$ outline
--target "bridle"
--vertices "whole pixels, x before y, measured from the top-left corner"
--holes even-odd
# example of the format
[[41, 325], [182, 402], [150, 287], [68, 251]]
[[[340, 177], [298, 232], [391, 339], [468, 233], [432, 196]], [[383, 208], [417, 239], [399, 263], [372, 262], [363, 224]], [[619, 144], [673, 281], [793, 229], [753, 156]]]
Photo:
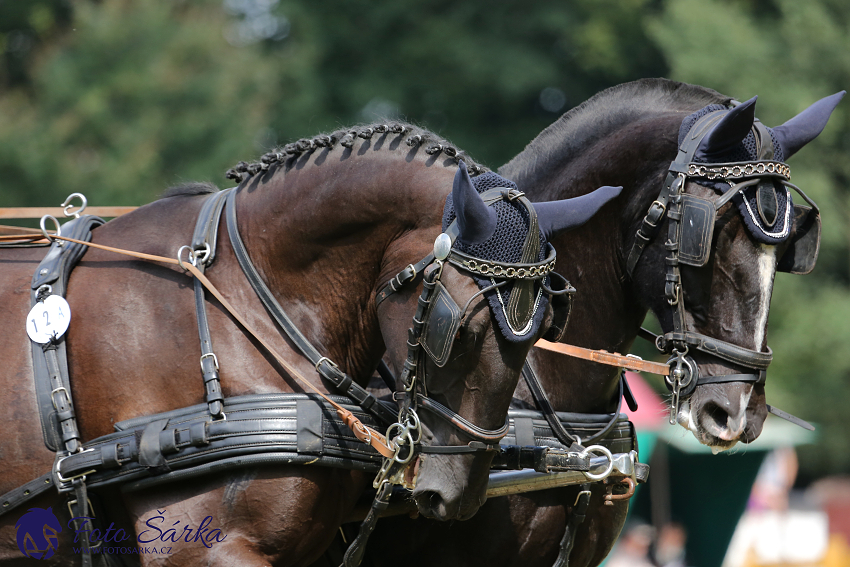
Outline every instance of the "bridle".
[[[475, 300], [511, 281], [538, 283], [542, 292], [553, 298], [554, 308], [559, 314], [556, 319], [569, 317], [563, 311], [570, 303], [557, 298], [565, 299], [575, 290], [561, 277], [562, 285], [549, 287], [544, 281], [547, 276], [558, 276], [553, 272], [557, 254], [550, 243], [544, 260], [518, 263], [499, 262], [475, 257], [452, 248], [460, 231], [455, 219], [435, 240], [434, 251], [415, 265], [410, 265], [388, 282], [376, 295], [377, 305], [421, 274], [423, 286], [407, 340], [408, 352], [399, 378], [385, 377], [399, 408], [398, 421], [390, 426], [386, 436], [397, 448], [394, 459], [386, 459], [374, 483], [375, 488], [388, 481], [393, 484], [411, 485], [401, 480], [401, 472], [416, 454], [459, 454], [498, 450], [499, 442], [509, 430], [508, 420], [498, 429], [481, 428], [427, 395], [426, 361], [429, 357], [437, 367], [443, 367], [448, 361], [453, 343], [469, 309]], [[490, 277], [493, 283], [475, 293], [460, 308], [440, 280], [446, 262], [466, 274]], [[425, 446], [421, 444], [422, 431], [418, 411], [421, 407], [445, 421], [469, 441], [465, 446]], [[483, 193], [480, 198], [489, 206], [503, 200], [519, 202], [526, 210], [530, 221], [526, 242], [539, 239], [536, 210], [520, 191], [498, 186]], [[524, 260], [539, 255], [539, 244], [523, 256]], [[550, 327], [550, 333], [559, 334], [563, 329]], [[394, 476], [390, 469], [397, 469]]]
[[[650, 335], [659, 351], [672, 356], [668, 361], [671, 371], [664, 381], [672, 393], [670, 423], [674, 425], [680, 402], [691, 397], [698, 385], [736, 382], [765, 384], [766, 370], [773, 358], [771, 349], [761, 352], [688, 330], [686, 322], [680, 265], [704, 266], [710, 255], [715, 216], [718, 210], [746, 188], [776, 182], [799, 193], [812, 208], [795, 206], [797, 216], [806, 215], [817, 227], [816, 238], [819, 242], [819, 212], [817, 206], [797, 187], [789, 182], [791, 169], [782, 162], [773, 160], [774, 147], [769, 130], [758, 121], [754, 122], [753, 129], [758, 149], [757, 161], [709, 164], [694, 163], [694, 155], [702, 140], [727, 111], [720, 110], [706, 114], [695, 123], [679, 147], [677, 156], [670, 166], [659, 196], [650, 206], [637, 233], [626, 263], [627, 274], [632, 277], [644, 248], [659, 232], [661, 222], [666, 215], [669, 220], [667, 240], [664, 245], [667, 251], [664, 295], [671, 312], [672, 330], [656, 337], [642, 328], [642, 336]], [[818, 246], [808, 251], [800, 241], [805, 235], [792, 241], [792, 245], [779, 261], [779, 269], [795, 273], [807, 273], [813, 268]], [[696, 363], [689, 354], [691, 350], [752, 370], [748, 373], [711, 376], [701, 376]], [[719, 199], [712, 201], [684, 193], [688, 178], [717, 179], [728, 182], [731, 186]], [[790, 197], [788, 193], [785, 227], [790, 230]], [[803, 252], [794, 249], [799, 246]]]
[[[413, 489], [416, 475], [408, 475], [408, 467], [414, 466], [414, 458], [421, 454], [464, 454], [499, 451], [499, 442], [509, 431], [507, 416], [504, 426], [493, 430], [481, 428], [427, 395], [426, 354], [438, 368], [447, 363], [453, 344], [466, 312], [475, 300], [513, 280], [517, 284], [538, 282], [542, 291], [550, 295], [555, 315], [546, 336], [556, 341], [563, 334], [569, 317], [570, 297], [574, 290], [565, 279], [559, 276], [562, 286], [546, 286], [544, 279], [553, 274], [557, 254], [550, 243], [544, 261], [535, 261], [539, 254], [539, 230], [536, 210], [520, 191], [505, 187], [497, 187], [479, 194], [488, 207], [502, 200], [519, 202], [529, 214], [529, 228], [520, 263], [507, 263], [478, 258], [453, 249], [460, 230], [456, 219], [436, 238], [433, 252], [415, 264], [408, 265], [376, 293], [376, 306], [417, 278], [422, 273], [423, 287], [407, 338], [407, 356], [398, 379], [382, 362], [378, 369], [398, 405], [398, 420], [387, 429], [386, 437], [396, 454], [385, 458], [372, 486], [377, 490], [369, 512], [361, 524], [358, 534], [344, 555], [343, 566], [348, 567], [359, 565], [367, 542], [380, 514], [389, 504], [394, 484]], [[461, 309], [440, 281], [447, 262], [468, 275], [489, 277], [492, 283], [471, 296]], [[457, 446], [427, 446], [422, 444], [422, 427], [418, 412], [421, 407], [446, 422], [464, 437], [471, 440], [466, 444]]]

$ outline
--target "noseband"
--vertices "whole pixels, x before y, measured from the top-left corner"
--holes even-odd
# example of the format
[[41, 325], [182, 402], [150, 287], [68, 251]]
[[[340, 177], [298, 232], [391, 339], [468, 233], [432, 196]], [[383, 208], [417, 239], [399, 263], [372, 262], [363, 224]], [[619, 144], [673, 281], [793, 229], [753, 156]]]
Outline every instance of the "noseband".
[[[653, 336], [658, 351], [672, 355], [668, 362], [672, 371], [664, 380], [672, 394], [670, 423], [674, 424], [680, 401], [691, 396], [698, 385], [734, 382], [765, 384], [766, 370], [773, 358], [771, 349], [761, 352], [687, 330], [679, 264], [702, 266], [708, 261], [716, 212], [734, 196], [748, 187], [762, 183], [776, 181], [795, 190], [818, 212], [817, 206], [797, 187], [789, 183], [790, 169], [786, 164], [772, 160], [774, 153], [773, 143], [767, 128], [757, 121], [752, 125], [758, 145], [758, 160], [753, 162], [711, 164], [693, 163], [694, 155], [700, 143], [725, 112], [715, 111], [704, 116], [695, 123], [679, 147], [676, 159], [672, 162], [659, 196], [651, 205], [642, 222], [627, 260], [627, 273], [631, 277], [645, 247], [656, 236], [665, 215], [669, 218], [668, 228], [665, 287], [664, 294], [672, 313], [673, 330], [657, 337], [642, 329], [642, 334]], [[696, 362], [688, 353], [692, 349], [721, 360], [753, 370], [749, 373], [712, 376], [700, 376]], [[689, 176], [729, 181], [731, 187], [715, 202], [684, 193]]]

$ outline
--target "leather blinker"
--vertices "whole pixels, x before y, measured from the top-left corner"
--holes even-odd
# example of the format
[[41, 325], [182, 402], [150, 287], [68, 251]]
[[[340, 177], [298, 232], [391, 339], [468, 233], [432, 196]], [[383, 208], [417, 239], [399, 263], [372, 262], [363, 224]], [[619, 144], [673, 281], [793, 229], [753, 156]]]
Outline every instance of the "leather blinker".
[[435, 285], [429, 307], [425, 315], [425, 320], [420, 343], [424, 350], [434, 361], [438, 367], [442, 367], [447, 363], [456, 334], [460, 325], [460, 309], [446, 288], [438, 281]]
[[794, 205], [794, 233], [789, 246], [780, 259], [777, 265], [777, 271], [801, 275], [809, 274], [814, 268], [818, 257], [821, 232], [821, 220], [819, 212], [809, 207], [801, 205]]
[[681, 215], [679, 241], [679, 263], [700, 267], [706, 264], [710, 253], [716, 214], [714, 202], [691, 195], [681, 195]]
[[757, 208], [759, 215], [765, 226], [771, 228], [775, 225], [778, 215], [779, 204], [773, 180], [767, 179], [759, 183], [757, 190]]

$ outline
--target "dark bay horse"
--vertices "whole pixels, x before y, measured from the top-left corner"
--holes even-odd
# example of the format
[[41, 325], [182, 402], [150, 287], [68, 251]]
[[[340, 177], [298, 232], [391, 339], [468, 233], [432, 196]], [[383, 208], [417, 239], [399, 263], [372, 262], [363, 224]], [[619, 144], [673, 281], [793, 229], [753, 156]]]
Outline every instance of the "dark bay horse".
[[[626, 265], [638, 228], [658, 194], [677, 151], [683, 119], [709, 105], [730, 105], [730, 98], [705, 88], [655, 78], [621, 85], [597, 94], [549, 127], [498, 172], [533, 192], [532, 201], [580, 195], [602, 183], [624, 186], [622, 194], [582, 228], [557, 238], [560, 270], [578, 289], [569, 326], [561, 342], [612, 352], [628, 352], [648, 309], [658, 317], [665, 332], [670, 331], [670, 306], [665, 299], [666, 218], [630, 278]], [[378, 524], [365, 565], [552, 566], [580, 488], [572, 487], [488, 500], [475, 517], [465, 522], [439, 525], [424, 519], [391, 518]], [[772, 246], [755, 241], [734, 204], [718, 211], [709, 260], [704, 267], [682, 266], [682, 287], [688, 328], [752, 350], [766, 351], [766, 323], [776, 264], [789, 246], [788, 241]], [[758, 437], [767, 413], [764, 384], [728, 383], [699, 385], [688, 401], [680, 405], [676, 420], [702, 443], [721, 451], [740, 441], [749, 442]], [[606, 413], [618, 408], [617, 369], [534, 348], [528, 357], [556, 411]], [[568, 565], [590, 566], [599, 564], [609, 552], [626, 520], [627, 500], [603, 507], [601, 485], [594, 485], [587, 517], [579, 527]], [[819, 134], [842, 94], [827, 98], [772, 132], [785, 160]], [[741, 110], [706, 137], [721, 156], [740, 145], [754, 127], [751, 100]], [[696, 353], [700, 374], [712, 376], [742, 372], [741, 367]], [[515, 407], [534, 408], [533, 398], [522, 380], [515, 395]], [[716, 191], [690, 180], [686, 192], [716, 200]]]
[[[445, 202], [452, 191], [460, 230], [459, 243], [496, 238], [484, 204], [459, 161], [464, 155], [438, 136], [407, 124], [358, 127], [294, 143], [260, 164], [240, 165], [241, 182], [235, 194], [239, 231], [255, 267], [300, 331], [321, 352], [362, 385], [371, 376], [389, 343], [405, 343], [407, 337], [382, 335], [382, 329], [411, 324], [421, 279], [378, 307], [374, 296], [392, 277], [430, 253], [441, 230]], [[190, 406], [203, 401], [204, 388], [198, 368], [199, 342], [191, 279], [176, 267], [138, 260], [91, 248], [70, 276], [67, 296], [73, 315], [66, 338], [71, 386], [82, 442], [110, 433], [118, 421]], [[167, 554], [124, 557], [130, 563], [180, 565], [304, 565], [323, 552], [371, 476], [355, 470], [293, 465], [253, 467], [196, 478], [138, 492], [101, 491], [107, 519], [131, 534], [152, 533], [152, 525], [178, 526]], [[30, 280], [45, 251], [34, 248], [0, 251], [0, 317], [5, 339], [0, 346], [0, 409], [6, 417], [0, 450], [3, 466], [0, 494], [50, 471], [55, 455], [44, 446], [33, 382], [33, 361], [23, 323], [30, 306]], [[443, 394], [446, 405], [480, 428], [496, 429], [503, 425], [521, 367], [533, 342], [546, 331], [553, 311], [546, 302], [541, 324], [522, 341], [506, 341], [496, 329], [487, 308], [474, 308], [457, 340], [464, 359], [428, 367], [428, 387]], [[92, 242], [172, 258], [189, 240], [209, 186], [191, 185], [93, 230]], [[225, 397], [276, 392], [305, 391], [215, 300], [209, 300], [208, 316]], [[421, 513], [442, 519], [469, 516], [479, 508], [493, 452], [441, 456], [441, 467], [419, 467]], [[329, 393], [330, 386], [273, 323], [240, 269], [223, 222], [219, 227], [217, 259], [206, 274], [242, 316], [316, 388]], [[460, 306], [475, 296], [480, 289], [466, 273], [446, 262], [441, 283]], [[0, 518], [0, 558], [13, 561], [22, 558], [15, 542], [15, 520], [21, 515], [15, 511]], [[224, 538], [210, 546], [180, 540], [180, 526], [198, 527], [208, 516]], [[52, 509], [64, 526], [69, 519], [64, 501], [51, 490], [30, 505]], [[53, 564], [75, 564], [72, 529], [64, 529]], [[557, 202], [540, 222], [554, 233], [571, 225], [560, 220], [564, 212]], [[431, 416], [422, 416], [424, 435], [431, 443], [440, 444], [442, 437], [430, 434]], [[466, 158], [474, 174], [482, 169]]]

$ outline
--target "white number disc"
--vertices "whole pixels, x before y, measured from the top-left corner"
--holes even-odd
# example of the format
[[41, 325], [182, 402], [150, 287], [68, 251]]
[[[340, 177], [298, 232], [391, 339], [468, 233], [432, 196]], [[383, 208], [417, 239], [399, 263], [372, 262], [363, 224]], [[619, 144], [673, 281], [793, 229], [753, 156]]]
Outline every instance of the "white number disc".
[[71, 314], [70, 307], [65, 299], [56, 295], [50, 295], [42, 302], [37, 303], [31, 310], [27, 316], [26, 327], [28, 335], [32, 341], [42, 344], [48, 343], [51, 338], [59, 338], [67, 331], [70, 321]]

